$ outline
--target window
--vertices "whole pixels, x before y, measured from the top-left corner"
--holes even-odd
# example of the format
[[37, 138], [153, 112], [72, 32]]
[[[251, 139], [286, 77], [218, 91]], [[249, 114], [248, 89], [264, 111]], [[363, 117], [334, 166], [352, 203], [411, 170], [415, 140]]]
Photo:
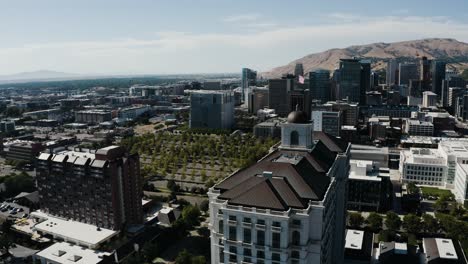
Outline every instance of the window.
[[292, 131], [290, 135], [290, 145], [299, 145], [299, 135], [297, 131]]
[[300, 258], [300, 254], [299, 251], [292, 251], [291, 256], [291, 258], [298, 259]]
[[301, 220], [295, 219], [293, 219], [292, 224], [295, 226], [301, 226]]
[[244, 223], [251, 223], [251, 218], [245, 217], [243, 220]]
[[272, 256], [272, 260], [275, 261], [280, 261], [281, 260], [280, 256], [281, 255], [277, 253], [273, 253]]
[[292, 243], [293, 245], [298, 246], [300, 245], [300, 235], [299, 231], [293, 231], [292, 236]]
[[219, 249], [219, 259], [220, 263], [224, 263], [224, 249], [225, 248], [221, 247]]
[[243, 242], [246, 243], [251, 243], [251, 229], [249, 228], [244, 228], [243, 233]]
[[237, 248], [234, 246], [230, 246], [229, 249], [230, 251], [229, 260], [233, 262], [237, 262]]
[[272, 225], [275, 227], [281, 227], [281, 223], [276, 221], [274, 221]]
[[246, 262], [251, 262], [251, 258], [252, 252], [251, 254], [251, 249], [245, 248], [244, 247], [243, 254], [244, 256], [243, 261]]
[[220, 220], [219, 223], [218, 228], [218, 232], [221, 234], [225, 233], [224, 232], [224, 227], [223, 220]]
[[261, 225], [265, 225], [265, 220], [259, 219], [257, 220], [257, 224]]
[[258, 250], [257, 253], [257, 258], [265, 259], [263, 258], [265, 258], [265, 254], [264, 251]]
[[234, 226], [230, 226], [229, 229], [229, 239], [233, 241], [237, 241], [237, 228]]
[[263, 245], [261, 246], [265, 245], [265, 232], [262, 230], [257, 230], [257, 244], [259, 245]]
[[272, 247], [275, 248], [280, 248], [281, 242], [281, 234], [279, 233], [274, 232], [272, 235]]
[[236, 216], [234, 216], [230, 215], [229, 218], [230, 221], [236, 221]]

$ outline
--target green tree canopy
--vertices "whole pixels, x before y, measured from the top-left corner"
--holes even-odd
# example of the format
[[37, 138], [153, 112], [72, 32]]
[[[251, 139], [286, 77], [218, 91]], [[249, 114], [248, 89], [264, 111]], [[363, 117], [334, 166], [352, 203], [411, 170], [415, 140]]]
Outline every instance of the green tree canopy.
[[404, 228], [410, 233], [416, 234], [421, 232], [422, 225], [421, 224], [421, 218], [413, 214], [407, 214], [409, 215], [405, 215], [403, 219], [403, 228]]
[[397, 213], [390, 211], [386, 213], [385, 224], [388, 230], [397, 231], [400, 229], [402, 221], [401, 220]]
[[438, 232], [439, 228], [438, 222], [432, 215], [428, 214], [424, 214], [423, 216], [422, 214], [423, 225], [424, 231], [430, 234], [434, 234]]
[[378, 232], [382, 227], [383, 218], [380, 214], [373, 212], [371, 212], [367, 218], [366, 221], [368, 225], [369, 228], [374, 232]]
[[349, 220], [349, 225], [353, 228], [360, 228], [364, 222], [364, 218], [360, 213], [354, 212], [352, 212], [348, 214]]

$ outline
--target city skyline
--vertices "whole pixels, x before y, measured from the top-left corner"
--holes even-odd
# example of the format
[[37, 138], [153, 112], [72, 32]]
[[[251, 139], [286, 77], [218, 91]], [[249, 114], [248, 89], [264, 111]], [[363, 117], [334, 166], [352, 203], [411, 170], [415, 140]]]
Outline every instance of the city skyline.
[[436, 37], [451, 38], [468, 42], [468, 19], [464, 2], [456, 0], [428, 5], [422, 1], [381, 3], [362, 1], [358, 3], [342, 3], [330, 0], [325, 7], [315, 2], [295, 1], [286, 5], [278, 1], [257, 1], [252, 3], [201, 1], [193, 3], [184, 0], [176, 4], [168, 2], [141, 1], [136, 5], [129, 1], [110, 2], [102, 1], [95, 3], [91, 1], [67, 2], [49, 0], [38, 3], [33, 1], [8, 2], [0, 0], [0, 29], [5, 40], [0, 45], [0, 75], [4, 75], [41, 70], [49, 70], [79, 74], [155, 74], [239, 72], [242, 66], [264, 71], [309, 54], [336, 48], [379, 42], [392, 42]]

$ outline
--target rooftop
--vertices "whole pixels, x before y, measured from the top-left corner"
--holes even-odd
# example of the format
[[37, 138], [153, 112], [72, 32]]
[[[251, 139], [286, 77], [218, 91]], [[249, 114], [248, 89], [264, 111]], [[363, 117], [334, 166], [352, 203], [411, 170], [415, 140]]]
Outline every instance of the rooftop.
[[360, 230], [356, 230], [348, 229], [346, 232], [345, 244], [345, 248], [348, 249], [352, 249], [361, 250], [362, 248], [364, 236], [364, 231]]
[[436, 164], [442, 165], [446, 164], [445, 163], [446, 158], [444, 157], [439, 149], [421, 148], [410, 148], [410, 150], [402, 150], [401, 153], [402, 157], [405, 161], [407, 163], [431, 164], [438, 165]]
[[440, 238], [423, 238], [423, 246], [426, 257], [428, 261], [439, 258], [442, 259], [457, 260], [458, 258], [452, 239]]
[[75, 245], [70, 244], [65, 242], [59, 242], [61, 243], [56, 243], [45, 249], [37, 253], [36, 255], [45, 259], [53, 261], [57, 263], [70, 264], [95, 264], [101, 262], [104, 256], [108, 256], [112, 254], [111, 253], [99, 251], [88, 249]]
[[51, 216], [38, 210], [31, 213], [32, 217], [38, 218], [44, 221], [35, 225], [34, 229], [40, 232], [45, 233], [71, 241], [72, 241], [78, 244], [93, 248], [115, 236], [119, 232], [103, 228], [99, 228], [93, 225]]
[[314, 132], [314, 138], [318, 139], [312, 151], [275, 150], [254, 165], [234, 173], [229, 177], [214, 187], [214, 190], [220, 192], [219, 199], [227, 200], [228, 204], [267, 209], [286, 211], [290, 208], [295, 208], [304, 209], [308, 207], [309, 201], [322, 201], [329, 186], [331, 179], [326, 174], [333, 164], [335, 160], [337, 153], [343, 153], [346, 149], [347, 143], [321, 132]]

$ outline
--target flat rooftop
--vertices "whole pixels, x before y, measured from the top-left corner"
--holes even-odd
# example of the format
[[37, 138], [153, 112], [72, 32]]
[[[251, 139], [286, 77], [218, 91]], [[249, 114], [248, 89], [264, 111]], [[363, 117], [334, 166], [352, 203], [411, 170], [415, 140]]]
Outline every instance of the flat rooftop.
[[45, 220], [35, 225], [34, 230], [57, 237], [59, 237], [65, 240], [91, 248], [93, 248], [105, 242], [118, 233], [119, 232], [103, 228], [99, 228], [93, 225], [51, 216], [38, 210], [31, 213], [31, 216], [37, 218]]
[[435, 238], [435, 240], [439, 253], [440, 258], [445, 259], [458, 259], [456, 251], [452, 240], [451, 239]]
[[45, 249], [35, 254], [38, 255], [37, 256], [57, 263], [70, 264], [95, 264], [101, 262], [104, 256], [108, 256], [112, 254], [110, 253], [101, 251], [97, 251], [70, 244], [65, 242], [59, 242], [61, 243], [56, 243]]
[[360, 230], [357, 230], [349, 229], [346, 231], [345, 246], [346, 249], [361, 250], [362, 248], [364, 237], [364, 231]]

